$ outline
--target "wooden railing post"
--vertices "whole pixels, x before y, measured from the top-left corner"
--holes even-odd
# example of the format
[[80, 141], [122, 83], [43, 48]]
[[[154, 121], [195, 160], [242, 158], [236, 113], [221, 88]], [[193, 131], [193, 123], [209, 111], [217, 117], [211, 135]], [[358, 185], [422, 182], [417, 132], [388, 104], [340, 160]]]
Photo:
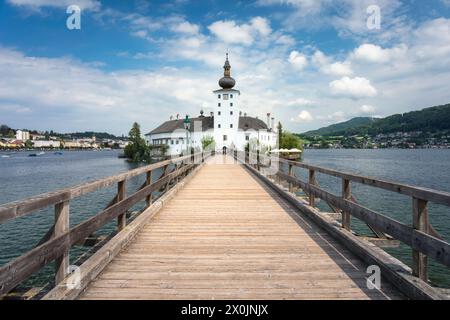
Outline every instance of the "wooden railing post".
[[[292, 164], [289, 164], [288, 175], [292, 177], [293, 175], [293, 168]], [[290, 181], [289, 183], [289, 192], [292, 192], [293, 190], [293, 185]]]
[[260, 152], [261, 151], [257, 150], [256, 159], [256, 168], [259, 172], [260, 170]]
[[[54, 238], [66, 232], [70, 229], [69, 212], [69, 201], [65, 201], [55, 205], [55, 213]], [[67, 250], [64, 254], [55, 260], [55, 283], [56, 285], [63, 281], [68, 274], [69, 262], [69, 251]]]
[[[348, 200], [350, 200], [352, 196], [351, 193], [351, 184], [349, 180], [347, 179], [342, 179], [342, 198]], [[351, 217], [350, 213], [343, 210], [342, 211], [342, 226], [345, 230], [350, 231], [351, 229]]]
[[[147, 172], [146, 177], [146, 184], [147, 186], [151, 184], [152, 184], [152, 170], [151, 170]], [[147, 207], [151, 205], [152, 203], [152, 195], [151, 193], [146, 197], [146, 201]]]
[[[315, 170], [310, 169], [309, 172], [309, 184], [314, 185], [316, 184], [315, 171]], [[311, 192], [309, 195], [309, 205], [313, 207], [315, 206], [315, 197]]]
[[[118, 202], [122, 201], [126, 196], [126, 180], [123, 180], [118, 182], [117, 201]], [[126, 211], [118, 216], [117, 226], [119, 231], [126, 227]]]
[[[413, 197], [413, 228], [428, 234], [429, 232], [429, 219], [428, 214], [427, 201]], [[428, 259], [426, 255], [418, 251], [413, 249], [412, 254], [413, 261], [412, 262], [412, 271], [413, 275], [419, 278], [424, 281], [428, 281]]]

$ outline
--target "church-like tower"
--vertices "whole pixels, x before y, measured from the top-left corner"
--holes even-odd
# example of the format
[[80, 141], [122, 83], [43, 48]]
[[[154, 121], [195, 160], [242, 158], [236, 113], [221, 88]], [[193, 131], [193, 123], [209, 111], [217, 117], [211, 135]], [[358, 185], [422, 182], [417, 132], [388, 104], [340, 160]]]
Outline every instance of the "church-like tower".
[[217, 149], [222, 150], [225, 148], [229, 150], [237, 147], [238, 130], [239, 122], [239, 102], [240, 90], [233, 89], [236, 83], [236, 82], [231, 76], [231, 66], [228, 57], [228, 52], [226, 55], [226, 60], [224, 66], [224, 76], [219, 81], [220, 89], [213, 92], [215, 96], [214, 117], [214, 138]]

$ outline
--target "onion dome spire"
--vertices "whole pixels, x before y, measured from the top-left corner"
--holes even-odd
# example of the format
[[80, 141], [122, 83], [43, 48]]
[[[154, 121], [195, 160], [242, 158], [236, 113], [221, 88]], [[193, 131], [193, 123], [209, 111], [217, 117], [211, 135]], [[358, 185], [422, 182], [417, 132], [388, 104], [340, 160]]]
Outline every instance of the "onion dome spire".
[[224, 66], [223, 65], [224, 71], [224, 77], [222, 77], [219, 81], [219, 86], [223, 88], [224, 89], [230, 89], [234, 87], [236, 82], [235, 81], [231, 76], [231, 66], [228, 59], [228, 53], [226, 53], [226, 60]]

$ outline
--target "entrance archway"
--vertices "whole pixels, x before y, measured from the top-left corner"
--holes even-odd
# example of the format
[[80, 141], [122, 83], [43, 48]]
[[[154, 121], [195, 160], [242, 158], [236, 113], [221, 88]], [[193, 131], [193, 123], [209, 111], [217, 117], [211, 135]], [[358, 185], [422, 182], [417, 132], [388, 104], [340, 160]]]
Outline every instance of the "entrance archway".
[[227, 154], [227, 147], [225, 146], [223, 146], [222, 150], [222, 154], [225, 154], [223, 155]]

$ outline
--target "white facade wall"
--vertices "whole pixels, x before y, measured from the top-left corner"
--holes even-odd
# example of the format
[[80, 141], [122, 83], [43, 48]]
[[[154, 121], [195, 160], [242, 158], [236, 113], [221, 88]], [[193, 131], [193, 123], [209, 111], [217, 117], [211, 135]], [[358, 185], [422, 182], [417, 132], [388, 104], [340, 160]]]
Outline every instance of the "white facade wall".
[[222, 150], [224, 146], [228, 149], [239, 148], [238, 143], [239, 108], [239, 99], [240, 93], [238, 90], [230, 89], [224, 89], [220, 90], [214, 91], [215, 96], [214, 117], [214, 138], [217, 150]]
[[17, 130], [16, 133], [16, 138], [17, 140], [21, 140], [25, 142], [25, 141], [30, 140], [30, 133], [27, 131]]
[[60, 146], [60, 141], [46, 140], [34, 140], [33, 143], [34, 147], [37, 148], [48, 148], [52, 147], [55, 148], [59, 148]]

